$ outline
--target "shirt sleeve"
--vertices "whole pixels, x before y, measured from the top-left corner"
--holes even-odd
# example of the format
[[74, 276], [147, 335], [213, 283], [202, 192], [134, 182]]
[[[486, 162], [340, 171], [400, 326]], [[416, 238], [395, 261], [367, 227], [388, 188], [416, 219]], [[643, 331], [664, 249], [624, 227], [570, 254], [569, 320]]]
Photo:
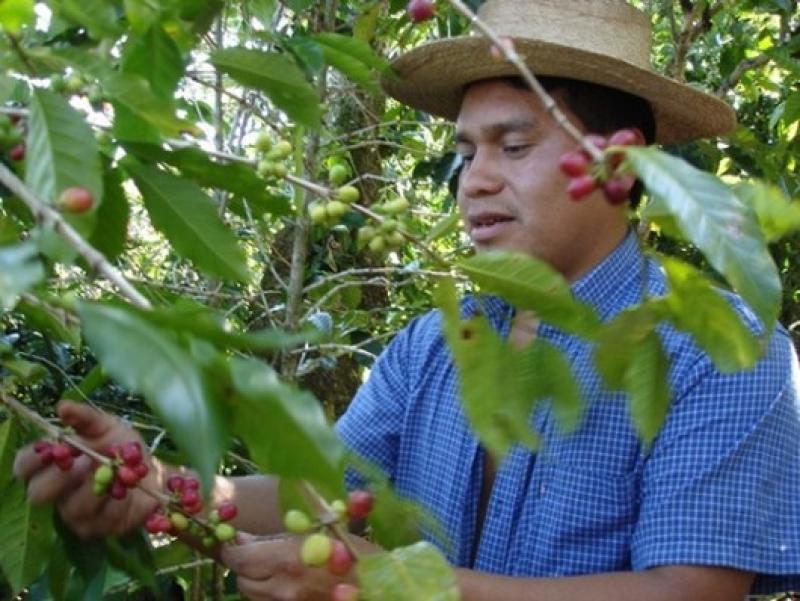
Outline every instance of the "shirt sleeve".
[[767, 355], [751, 370], [727, 375], [716, 371], [708, 359], [701, 359], [684, 381], [691, 382], [676, 401], [648, 456], [642, 478], [640, 514], [632, 542], [631, 559], [634, 570], [670, 564], [695, 564], [725, 566], [771, 575], [800, 574], [800, 418], [797, 411], [800, 382], [797, 358], [785, 330], [778, 329], [773, 336]]
[[[413, 363], [410, 359], [409, 352], [416, 324], [412, 322], [408, 327], [398, 333], [385, 348], [374, 364], [367, 380], [361, 387], [346, 411], [336, 423], [335, 430], [348, 449], [358, 457], [378, 467], [392, 482], [395, 472], [399, 445], [410, 388], [409, 383], [412, 379]], [[350, 468], [346, 476], [346, 486], [350, 489], [364, 485], [364, 479]]]

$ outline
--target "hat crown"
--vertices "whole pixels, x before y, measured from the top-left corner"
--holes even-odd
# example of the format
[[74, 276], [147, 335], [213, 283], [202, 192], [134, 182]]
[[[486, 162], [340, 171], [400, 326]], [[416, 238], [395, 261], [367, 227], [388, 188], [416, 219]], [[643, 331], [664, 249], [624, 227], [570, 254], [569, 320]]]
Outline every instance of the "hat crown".
[[540, 41], [582, 50], [606, 56], [635, 65], [643, 69], [650, 69], [650, 24], [645, 14], [622, 0], [488, 0], [479, 7], [478, 16], [493, 30], [503, 36]]

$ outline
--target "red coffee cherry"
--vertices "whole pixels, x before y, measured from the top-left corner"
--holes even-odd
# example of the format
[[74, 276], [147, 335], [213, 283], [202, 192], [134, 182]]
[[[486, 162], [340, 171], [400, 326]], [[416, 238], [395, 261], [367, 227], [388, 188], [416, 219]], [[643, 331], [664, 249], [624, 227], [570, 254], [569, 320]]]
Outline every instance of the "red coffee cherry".
[[631, 175], [622, 175], [614, 178], [603, 184], [602, 188], [605, 196], [608, 202], [613, 205], [623, 204], [628, 198], [635, 183], [635, 176]]
[[562, 172], [569, 177], [574, 178], [586, 174], [591, 163], [590, 159], [582, 151], [571, 151], [562, 155], [559, 161], [559, 166]]
[[132, 441], [123, 445], [120, 456], [123, 462], [130, 467], [134, 467], [142, 462], [143, 456], [141, 445], [138, 441]]
[[184, 489], [185, 485], [185, 480], [182, 476], [178, 475], [173, 475], [168, 478], [166, 485], [167, 489], [171, 492], [180, 492]]
[[221, 504], [217, 510], [218, 516], [221, 521], [229, 521], [235, 518], [238, 512], [238, 507], [232, 502], [228, 501]]
[[435, 14], [435, 4], [433, 0], [410, 0], [407, 5], [407, 12], [411, 20], [415, 23], [419, 23], [431, 19]]
[[84, 213], [90, 210], [94, 204], [94, 199], [90, 191], [82, 187], [71, 187], [62, 191], [56, 203], [57, 207], [63, 211], [76, 214]]
[[37, 441], [34, 445], [34, 450], [38, 456], [43, 465], [50, 465], [53, 461], [53, 457], [52, 453], [53, 447], [52, 443], [45, 441]]
[[199, 494], [196, 490], [190, 489], [185, 488], [181, 494], [181, 504], [185, 507], [191, 506], [197, 504], [200, 500]]
[[350, 571], [354, 564], [354, 559], [343, 542], [338, 539], [333, 539], [331, 553], [327, 563], [327, 568], [330, 573], [336, 575], [345, 575]]
[[185, 478], [184, 488], [191, 490], [196, 490], [195, 491], [199, 489], [199, 482], [196, 478], [190, 477]]
[[23, 160], [25, 156], [26, 148], [24, 143], [20, 143], [12, 147], [9, 151], [9, 158], [14, 161], [19, 161]]
[[118, 480], [114, 480], [111, 484], [109, 490], [109, 494], [112, 498], [117, 500], [121, 500], [125, 498], [127, 494], [127, 487]]
[[572, 179], [567, 188], [567, 191], [571, 198], [576, 201], [583, 199], [596, 189], [597, 185], [596, 178], [590, 174], [586, 174], [573, 179]]
[[132, 468], [139, 478], [140, 480], [146, 476], [149, 471], [149, 469], [146, 463], [140, 463]]
[[373, 504], [373, 497], [370, 492], [363, 490], [355, 490], [348, 493], [347, 504], [347, 512], [351, 519], [358, 520], [366, 518], [372, 510]]
[[641, 141], [638, 133], [632, 129], [621, 129], [614, 133], [608, 140], [608, 146], [629, 146], [638, 145]]
[[127, 465], [123, 465], [118, 468], [116, 475], [116, 480], [126, 487], [129, 488], [135, 487], [138, 482], [139, 478], [134, 469]]

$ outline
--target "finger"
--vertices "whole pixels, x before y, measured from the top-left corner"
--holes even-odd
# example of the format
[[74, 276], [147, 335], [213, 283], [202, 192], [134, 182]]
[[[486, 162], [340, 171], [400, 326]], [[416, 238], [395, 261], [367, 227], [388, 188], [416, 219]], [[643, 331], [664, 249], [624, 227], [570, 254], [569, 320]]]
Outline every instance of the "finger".
[[25, 482], [31, 479], [34, 474], [45, 467], [37, 453], [33, 449], [33, 445], [29, 445], [19, 450], [16, 455], [13, 467], [13, 473], [15, 477]]
[[44, 467], [33, 473], [28, 481], [27, 488], [28, 499], [34, 504], [43, 504], [60, 500], [71, 491], [77, 489], [86, 481], [87, 475], [91, 470], [91, 460], [84, 456], [76, 458], [71, 470], [63, 471], [53, 465]]
[[237, 578], [237, 587], [240, 593], [245, 597], [253, 601], [296, 601], [302, 598], [299, 594], [300, 591], [298, 582], [282, 577], [277, 577], [269, 579], [253, 579], [242, 575]]
[[292, 569], [297, 572], [296, 566], [292, 566], [290, 562], [296, 562], [299, 551], [298, 542], [292, 538], [276, 540], [261, 540], [248, 544], [228, 545], [223, 548], [221, 555], [223, 562], [231, 569], [238, 574], [257, 579], [263, 579], [271, 577], [277, 573]]
[[71, 401], [62, 401], [58, 404], [57, 411], [64, 425], [72, 427], [81, 437], [91, 440], [98, 440], [108, 435], [117, 423], [116, 418], [95, 409], [89, 405], [76, 403]]

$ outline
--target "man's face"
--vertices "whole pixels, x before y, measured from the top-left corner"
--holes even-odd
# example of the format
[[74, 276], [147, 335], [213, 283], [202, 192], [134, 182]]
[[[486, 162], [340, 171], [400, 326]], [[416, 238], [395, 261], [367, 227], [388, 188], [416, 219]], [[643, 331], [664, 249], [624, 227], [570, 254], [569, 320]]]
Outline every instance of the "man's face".
[[[597, 191], [579, 203], [570, 199], [566, 191], [568, 180], [559, 170], [558, 161], [563, 153], [575, 149], [577, 145], [544, 109], [532, 92], [515, 88], [502, 80], [488, 80], [472, 84], [466, 92], [456, 126], [456, 149], [465, 161], [460, 175], [457, 199], [466, 228], [478, 251], [505, 250], [520, 252], [537, 257], [549, 263], [570, 280], [574, 280], [606, 256], [621, 240], [626, 230], [626, 220], [622, 209], [608, 204]], [[578, 124], [560, 101], [559, 106]]]

